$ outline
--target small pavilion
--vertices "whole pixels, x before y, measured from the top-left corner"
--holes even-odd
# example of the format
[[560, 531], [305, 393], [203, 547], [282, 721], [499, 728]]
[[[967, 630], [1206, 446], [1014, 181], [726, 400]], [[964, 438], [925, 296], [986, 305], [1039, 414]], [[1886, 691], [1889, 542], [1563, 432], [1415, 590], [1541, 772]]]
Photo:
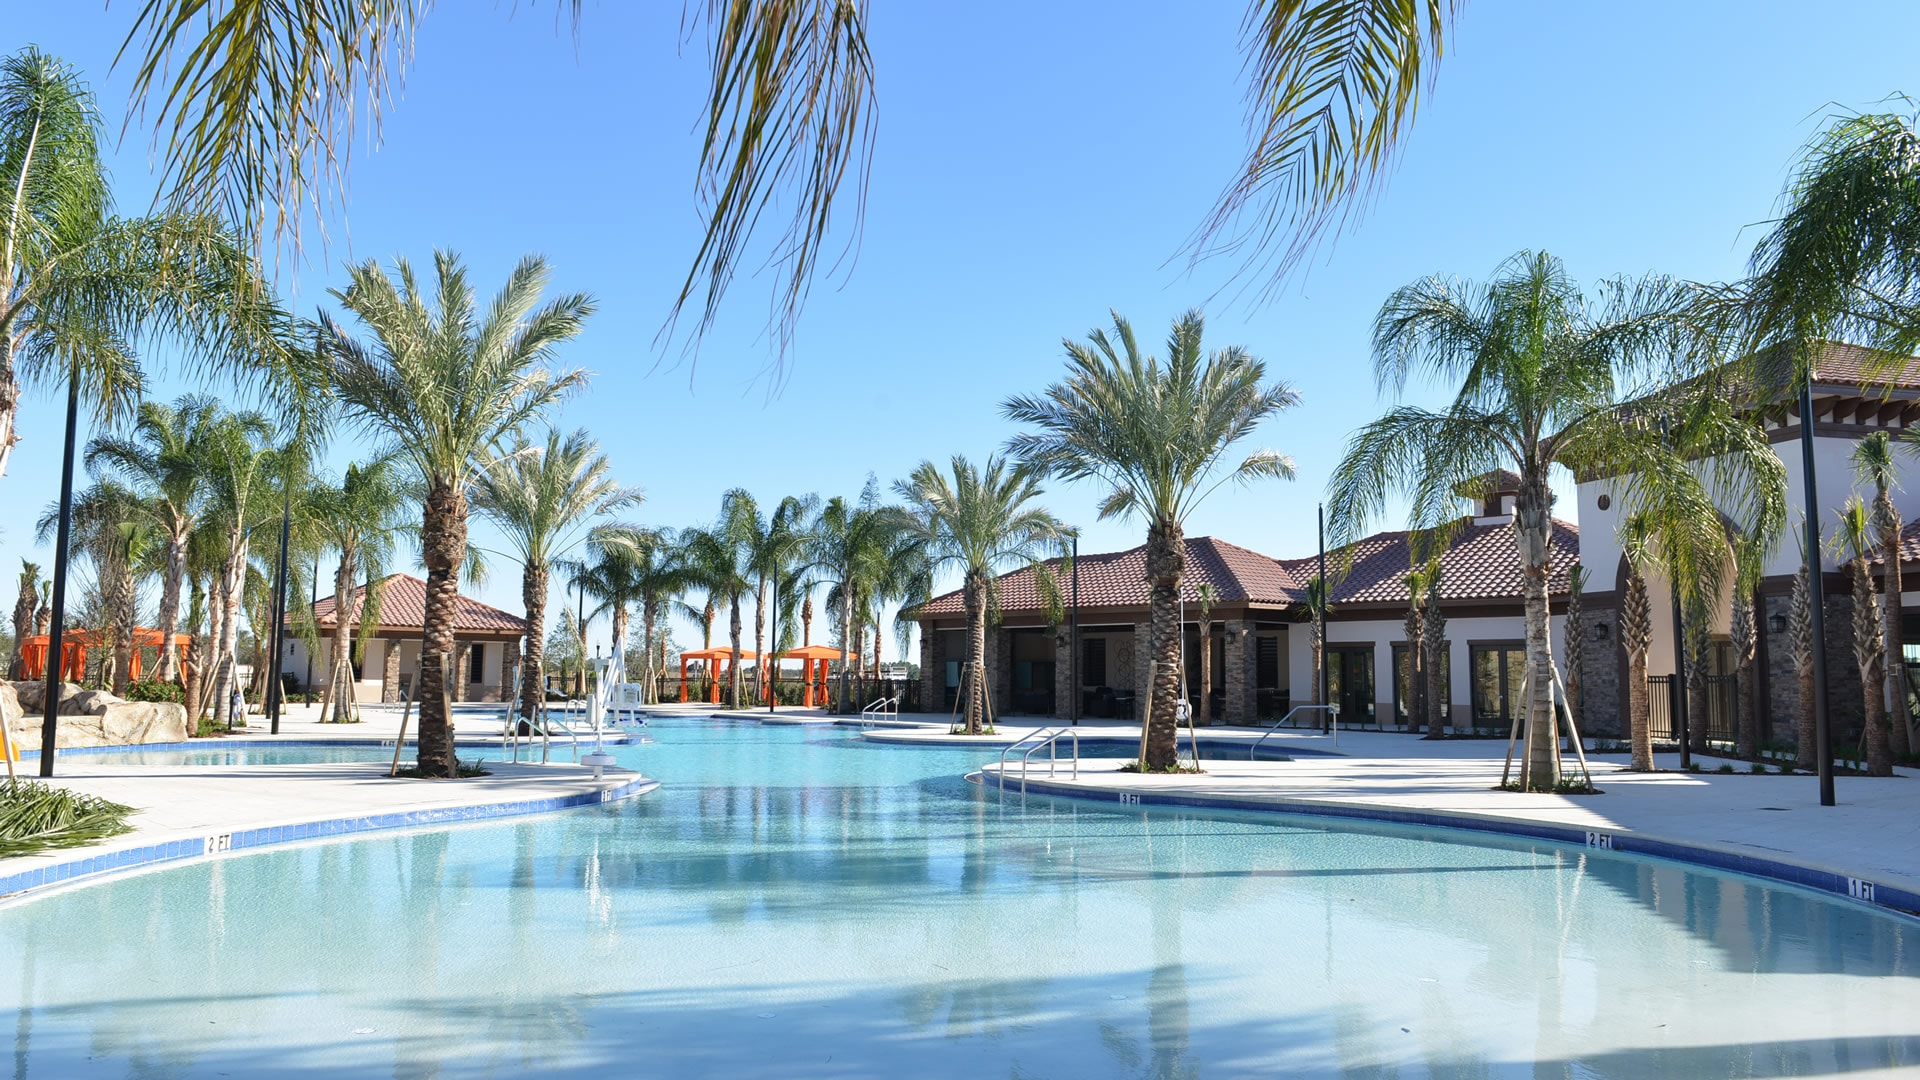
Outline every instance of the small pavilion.
[[802, 661], [805, 666], [805, 685], [803, 693], [803, 707], [812, 708], [818, 702], [824, 703], [828, 698], [827, 686], [829, 664], [833, 662], [858, 663], [859, 655], [826, 645], [808, 645], [783, 651], [779, 658]]
[[[78, 683], [84, 679], [89, 649], [110, 648], [112, 643], [107, 631], [87, 628], [71, 628], [63, 631], [60, 670], [62, 680]], [[47, 655], [51, 644], [49, 634], [37, 634], [26, 638], [21, 647], [22, 675], [28, 681], [44, 679], [46, 672]], [[159, 649], [164, 641], [159, 630], [147, 627], [136, 627], [132, 632], [133, 649], [128, 673], [129, 681], [138, 681], [143, 671], [141, 648]], [[193, 670], [191, 659], [192, 635], [185, 633], [174, 633], [173, 641], [183, 677], [191, 677]]]
[[[770, 657], [745, 649], [741, 650], [739, 658], [743, 666], [747, 664], [761, 665], [764, 659], [772, 662], [772, 677], [765, 681], [764, 696], [767, 703], [772, 703], [779, 664], [791, 661], [802, 664], [803, 707], [812, 708], [816, 702], [827, 700], [828, 665], [832, 662], [858, 661], [858, 655], [825, 645], [810, 645], [782, 650]], [[704, 648], [680, 653], [680, 702], [688, 701], [688, 666], [693, 660], [706, 662], [709, 685], [709, 703], [719, 704], [719, 683], [726, 677], [734, 654], [730, 648]]]
[[[709, 685], [709, 703], [716, 704], [720, 703], [719, 685], [734, 657], [733, 651], [729, 648], [707, 648], [685, 651], [680, 654], [680, 702], [687, 702], [688, 666], [690, 661], [705, 661]], [[758, 663], [760, 654], [744, 649], [738, 654], [742, 664]]]

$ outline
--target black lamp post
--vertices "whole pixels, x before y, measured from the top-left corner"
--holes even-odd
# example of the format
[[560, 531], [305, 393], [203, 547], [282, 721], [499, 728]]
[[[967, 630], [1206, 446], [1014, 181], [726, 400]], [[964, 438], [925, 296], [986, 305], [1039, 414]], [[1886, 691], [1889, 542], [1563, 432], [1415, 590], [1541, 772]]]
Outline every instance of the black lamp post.
[[770, 575], [771, 583], [770, 594], [773, 601], [769, 617], [770, 625], [769, 650], [774, 658], [770, 667], [763, 659], [762, 666], [763, 680], [765, 684], [767, 697], [767, 708], [770, 715], [776, 710], [776, 696], [773, 675], [777, 675], [778, 650], [778, 573], [777, 569]]
[[1082, 691], [1078, 670], [1080, 647], [1078, 624], [1079, 591], [1078, 586], [1078, 536], [1076, 531], [1071, 538], [1071, 560], [1072, 598], [1069, 616], [1070, 624], [1070, 690], [1069, 713], [1070, 724], [1077, 726], [1080, 712]]
[[41, 752], [39, 760], [39, 776], [53, 777], [57, 739], [60, 678], [63, 658], [64, 610], [70, 543], [73, 475], [77, 427], [78, 387], [79, 368], [75, 364], [68, 372], [68, 392], [54, 569], [51, 619], [49, 631]]
[[290, 532], [290, 480], [287, 491], [283, 493], [283, 518], [276, 572], [273, 588], [273, 611], [271, 631], [272, 652], [269, 665], [266, 705], [272, 734], [278, 734], [282, 701], [281, 676], [284, 650], [285, 612]]

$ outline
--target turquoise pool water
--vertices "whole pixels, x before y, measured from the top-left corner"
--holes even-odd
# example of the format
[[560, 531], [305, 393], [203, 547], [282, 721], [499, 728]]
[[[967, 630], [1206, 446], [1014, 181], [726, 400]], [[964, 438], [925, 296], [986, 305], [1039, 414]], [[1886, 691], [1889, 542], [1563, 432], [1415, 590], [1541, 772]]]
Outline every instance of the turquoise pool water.
[[[334, 764], [392, 760], [395, 748], [374, 745], [305, 746], [217, 744], [209, 747], [183, 750], [136, 750], [71, 753], [63, 759], [83, 768], [89, 764], [155, 766], [249, 766], [295, 764]], [[403, 760], [411, 760], [412, 752], [403, 750]]]
[[613, 751], [665, 783], [641, 800], [510, 824], [375, 837], [198, 863], [0, 907], [0, 1039], [11, 1042], [15, 1077], [162, 1076], [993, 1077], [1666, 1077], [1864, 1074], [1920, 1064], [1920, 925], [1814, 894], [1627, 857], [1246, 815], [1131, 810], [986, 792], [958, 779], [982, 751], [870, 746], [850, 731], [655, 720], [655, 744]]

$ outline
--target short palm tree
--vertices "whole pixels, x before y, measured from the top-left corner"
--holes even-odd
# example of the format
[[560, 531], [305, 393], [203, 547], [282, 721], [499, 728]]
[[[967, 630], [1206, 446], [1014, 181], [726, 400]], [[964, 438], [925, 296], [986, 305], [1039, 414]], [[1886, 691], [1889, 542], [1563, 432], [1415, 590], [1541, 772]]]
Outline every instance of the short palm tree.
[[1758, 758], [1760, 726], [1756, 709], [1756, 695], [1759, 682], [1756, 667], [1758, 627], [1755, 615], [1759, 587], [1764, 577], [1766, 559], [1773, 545], [1765, 538], [1736, 535], [1731, 536], [1733, 571], [1731, 579], [1729, 623], [1729, 644], [1736, 670], [1736, 750], [1742, 757]]
[[944, 473], [931, 461], [923, 461], [894, 489], [906, 503], [902, 524], [924, 548], [931, 570], [957, 569], [961, 574], [968, 643], [963, 689], [966, 733], [980, 734], [991, 703], [984, 662], [986, 625], [991, 614], [998, 611], [997, 576], [1006, 567], [1025, 567], [1035, 574], [1039, 591], [1050, 608], [1060, 604], [1058, 582], [1049, 558], [1059, 556], [1068, 530], [1036, 501], [1043, 492], [1034, 471], [995, 456], [979, 467], [958, 454], [950, 461], [950, 473]]
[[40, 566], [24, 559], [18, 581], [18, 589], [12, 615], [13, 645], [9, 659], [8, 678], [19, 679], [22, 654], [27, 638], [35, 632], [34, 619], [39, 600]]
[[549, 366], [559, 346], [579, 333], [594, 304], [583, 294], [567, 295], [539, 304], [550, 273], [543, 259], [531, 256], [521, 260], [491, 304], [480, 310], [466, 270], [455, 254], [442, 251], [435, 254], [435, 282], [423, 290], [406, 260], [397, 261], [393, 277], [372, 260], [352, 268], [350, 286], [333, 294], [372, 338], [363, 344], [324, 314], [321, 322], [322, 350], [332, 384], [349, 417], [367, 432], [391, 440], [394, 453], [410, 466], [424, 491], [420, 544], [428, 576], [419, 688], [419, 766], [426, 776], [453, 777], [456, 770], [445, 696], [454, 647], [452, 622], [458, 599], [456, 575], [467, 562], [468, 499], [473, 485], [514, 435], [586, 380], [582, 371], [554, 372]]
[[1585, 723], [1581, 714], [1582, 688], [1585, 671], [1585, 653], [1586, 629], [1582, 611], [1584, 591], [1590, 575], [1583, 565], [1577, 562], [1570, 568], [1568, 597], [1563, 616], [1563, 637], [1566, 660], [1565, 684], [1567, 700], [1564, 704], [1569, 714], [1574, 717], [1576, 729]]
[[1114, 335], [1096, 329], [1085, 344], [1066, 341], [1068, 377], [1037, 395], [1015, 396], [1002, 405], [1007, 417], [1035, 429], [1009, 439], [1008, 450], [1037, 472], [1070, 480], [1090, 479], [1107, 485], [1100, 518], [1141, 516], [1147, 520], [1146, 569], [1150, 593], [1149, 688], [1143, 768], [1160, 771], [1178, 767], [1176, 713], [1179, 696], [1179, 589], [1185, 566], [1184, 525], [1194, 508], [1223, 484], [1294, 476], [1292, 460], [1272, 450], [1257, 450], [1230, 468], [1221, 468], [1222, 456], [1266, 420], [1298, 403], [1297, 395], [1283, 382], [1266, 383], [1266, 365], [1236, 345], [1207, 354], [1202, 347], [1203, 317], [1192, 310], [1173, 322], [1163, 359], [1142, 355], [1129, 322], [1114, 313]]
[[1414, 528], [1447, 529], [1459, 523], [1459, 492], [1477, 490], [1496, 469], [1510, 469], [1520, 476], [1513, 527], [1523, 587], [1527, 665], [1527, 784], [1549, 791], [1558, 785], [1548, 601], [1552, 537], [1550, 477], [1556, 466], [1611, 478], [1622, 506], [1630, 510], [1650, 499], [1704, 503], [1703, 487], [1727, 493], [1731, 517], [1742, 523], [1785, 514], [1783, 470], [1758, 428], [1737, 416], [1711, 376], [1721, 339], [1691, 321], [1693, 290], [1659, 279], [1607, 285], [1605, 302], [1592, 305], [1550, 254], [1524, 251], [1505, 261], [1488, 284], [1476, 286], [1445, 278], [1426, 278], [1394, 292], [1376, 317], [1373, 340], [1376, 380], [1397, 394], [1418, 371], [1456, 386], [1454, 399], [1443, 411], [1400, 405], [1356, 433], [1329, 486], [1334, 536], [1343, 544], [1360, 538], [1397, 490], [1410, 498]]
[[1878, 597], [1868, 562], [1879, 540], [1869, 508], [1857, 497], [1852, 497], [1839, 512], [1837, 527], [1830, 541], [1833, 555], [1848, 562], [1852, 588], [1851, 643], [1862, 686], [1863, 710], [1863, 747], [1869, 776], [1892, 776], [1892, 761], [1881, 669], [1886, 659]]
[[1423, 568], [1417, 566], [1402, 578], [1408, 592], [1408, 610], [1403, 619], [1403, 633], [1406, 643], [1404, 655], [1404, 672], [1398, 674], [1402, 677], [1403, 701], [1409, 731], [1418, 730], [1424, 718], [1425, 655], [1423, 645], [1425, 600], [1428, 587], [1426, 574]]
[[[138, 493], [110, 478], [97, 480], [75, 496], [71, 514], [71, 545], [92, 563], [97, 601], [95, 631], [105, 631], [107, 648], [102, 658], [112, 664], [110, 687], [116, 694], [126, 694], [132, 652], [137, 583], [143, 557], [153, 542], [152, 507]], [[43, 544], [54, 537], [59, 515], [59, 504], [50, 505], [37, 523], [37, 537]]]
[[1645, 572], [1658, 565], [1651, 522], [1644, 512], [1630, 515], [1622, 521], [1618, 538], [1622, 548], [1624, 568], [1621, 589], [1620, 640], [1627, 659], [1628, 687], [1629, 768], [1636, 771], [1653, 771], [1655, 767], [1651, 743], [1648, 657], [1653, 631], [1650, 597]]
[[[510, 449], [475, 477], [471, 505], [498, 527], [521, 565], [528, 647], [522, 657], [519, 696], [521, 716], [531, 722], [543, 698], [542, 649], [550, 575], [555, 563], [592, 536], [594, 530], [611, 512], [640, 503], [639, 491], [619, 485], [611, 476], [611, 465], [595, 441], [582, 429], [564, 437], [558, 429], [549, 429], [543, 446], [516, 435]], [[623, 647], [627, 608], [624, 603], [615, 607], [616, 653]]]
[[[1889, 723], [1891, 752], [1896, 759], [1908, 756], [1912, 750], [1903, 642], [1901, 547], [1902, 519], [1892, 500], [1891, 491], [1898, 486], [1895, 441], [1886, 430], [1871, 432], [1857, 443], [1851, 457], [1856, 479], [1875, 492], [1869, 508], [1877, 551], [1882, 562], [1882, 636], [1885, 653], [1882, 663], [1884, 689], [1883, 695]], [[1910, 435], [1898, 445], [1910, 451], [1920, 447]]]
[[1816, 721], [1814, 703], [1815, 675], [1815, 655], [1811, 611], [1810, 567], [1803, 543], [1801, 560], [1789, 599], [1789, 642], [1796, 678], [1797, 693], [1795, 718], [1796, 748], [1796, 766], [1804, 770], [1816, 768]]
[[182, 590], [186, 575], [187, 544], [203, 510], [208, 432], [222, 410], [213, 398], [186, 396], [169, 405], [151, 400], [139, 403], [131, 431], [125, 435], [104, 434], [90, 441], [85, 460], [89, 470], [112, 470], [133, 485], [151, 505], [164, 543], [164, 573], [157, 620], [162, 643], [153, 676], [161, 680], [174, 680], [178, 674], [178, 660], [172, 638], [178, 628]]
[[1424, 739], [1441, 739], [1450, 706], [1448, 698], [1451, 690], [1449, 641], [1446, 636], [1447, 620], [1442, 604], [1443, 566], [1438, 557], [1429, 559], [1425, 573], [1425, 598], [1422, 608], [1422, 647], [1424, 651], [1426, 720], [1427, 730]]
[[1202, 726], [1210, 726], [1212, 722], [1212, 651], [1211, 614], [1218, 597], [1211, 584], [1203, 583], [1196, 590], [1198, 617], [1199, 684], [1198, 722]]
[[1311, 681], [1312, 700], [1316, 704], [1326, 704], [1324, 683], [1325, 677], [1323, 623], [1326, 616], [1332, 609], [1329, 589], [1325, 579], [1317, 574], [1309, 579], [1303, 591], [1299, 615], [1307, 623], [1312, 668]]
[[[315, 485], [306, 514], [312, 531], [321, 544], [337, 556], [334, 579], [335, 619], [328, 692], [334, 721], [348, 721], [354, 705], [350, 659], [352, 650], [365, 644], [354, 640], [356, 621], [363, 632], [378, 625], [378, 587], [396, 551], [396, 539], [407, 530], [407, 520], [414, 509], [413, 492], [400, 473], [400, 466], [393, 458], [377, 458], [365, 464], [349, 464], [339, 485]], [[368, 586], [360, 606], [352, 602], [355, 579], [363, 576]]]

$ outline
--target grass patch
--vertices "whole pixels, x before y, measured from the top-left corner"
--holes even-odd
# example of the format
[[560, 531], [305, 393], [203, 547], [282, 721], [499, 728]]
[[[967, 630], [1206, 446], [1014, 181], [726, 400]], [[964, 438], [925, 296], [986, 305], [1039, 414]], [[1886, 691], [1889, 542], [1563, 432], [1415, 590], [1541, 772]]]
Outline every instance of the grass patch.
[[[491, 771], [478, 762], [461, 762], [456, 759], [456, 778], [472, 778], [489, 775]], [[444, 777], [430, 776], [421, 770], [417, 763], [412, 766], [402, 768], [394, 775], [401, 778], [428, 779], [444, 779]]]
[[1205, 770], [1196, 765], [1188, 764], [1177, 764], [1171, 768], [1161, 769], [1147, 768], [1143, 761], [1135, 760], [1120, 766], [1118, 771], [1130, 773], [1139, 773], [1161, 775], [1166, 775], [1183, 773], [1190, 774], [1203, 774]]
[[135, 811], [130, 807], [40, 782], [15, 780], [0, 784], [0, 857], [13, 857], [47, 850], [87, 845], [131, 830], [125, 819]]

